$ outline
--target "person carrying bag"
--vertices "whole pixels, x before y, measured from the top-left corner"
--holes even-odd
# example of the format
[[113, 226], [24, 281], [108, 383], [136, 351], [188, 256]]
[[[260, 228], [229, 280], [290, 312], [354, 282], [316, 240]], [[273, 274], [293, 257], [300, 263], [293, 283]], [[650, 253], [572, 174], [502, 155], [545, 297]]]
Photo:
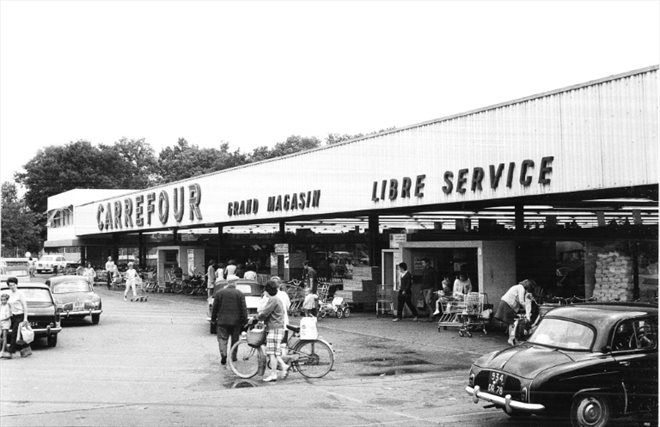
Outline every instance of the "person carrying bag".
[[[12, 357], [19, 350], [21, 357], [27, 357], [33, 354], [29, 345], [18, 341], [21, 327], [25, 322], [29, 328], [27, 304], [21, 291], [18, 290], [18, 279], [15, 277], [8, 277], [7, 282], [10, 289], [10, 294], [9, 304], [11, 308], [11, 328], [12, 332], [9, 340], [10, 346], [9, 352], [11, 353]], [[34, 334], [32, 334], [32, 338], [34, 338]]]

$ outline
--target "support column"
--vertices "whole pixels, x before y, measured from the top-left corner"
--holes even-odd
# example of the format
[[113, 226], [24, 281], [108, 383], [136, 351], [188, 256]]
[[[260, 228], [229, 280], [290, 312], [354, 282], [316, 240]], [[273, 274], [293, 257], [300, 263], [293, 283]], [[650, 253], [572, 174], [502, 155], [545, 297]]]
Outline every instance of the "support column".
[[215, 256], [216, 261], [219, 263], [221, 262], [221, 254], [223, 243], [223, 228], [222, 226], [218, 226], [217, 241], [217, 248]]
[[370, 215], [368, 219], [369, 220], [368, 227], [369, 229], [367, 238], [368, 240], [367, 242], [369, 250], [369, 258], [371, 266], [380, 266], [381, 262], [380, 255], [379, 238], [379, 219], [378, 215]]
[[141, 230], [138, 234], [138, 263], [140, 268], [142, 269], [146, 267], [146, 249], [144, 246], [144, 238], [143, 233]]
[[524, 211], [524, 204], [520, 203], [516, 203], [515, 206], [515, 228], [516, 232], [520, 232], [524, 231], [525, 226]]

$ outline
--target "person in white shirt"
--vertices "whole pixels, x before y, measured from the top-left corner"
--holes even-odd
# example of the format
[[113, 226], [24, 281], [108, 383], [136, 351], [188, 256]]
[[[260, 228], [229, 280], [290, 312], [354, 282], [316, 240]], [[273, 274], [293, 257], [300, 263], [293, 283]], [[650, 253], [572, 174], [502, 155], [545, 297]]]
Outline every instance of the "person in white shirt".
[[536, 284], [533, 280], [526, 279], [511, 287], [502, 297], [496, 313], [494, 317], [507, 324], [509, 336], [508, 343], [515, 346], [515, 333], [514, 324], [518, 311], [524, 307], [526, 320], [530, 321], [532, 314], [532, 297], [531, 293]]
[[105, 264], [105, 268], [107, 275], [107, 285], [108, 289], [110, 289], [113, 281], [113, 277], [116, 272], [117, 272], [117, 268], [111, 256], [109, 256], [106, 263]]
[[133, 300], [137, 297], [136, 289], [136, 285], [138, 280], [138, 272], [134, 269], [134, 265], [131, 261], [128, 264], [128, 269], [125, 274], [126, 283], [124, 295], [124, 301], [128, 300], [127, 299], [127, 295], [130, 288], [132, 290]]
[[453, 297], [457, 299], [464, 299], [466, 295], [472, 292], [472, 284], [466, 272], [460, 272], [454, 282], [453, 287]]

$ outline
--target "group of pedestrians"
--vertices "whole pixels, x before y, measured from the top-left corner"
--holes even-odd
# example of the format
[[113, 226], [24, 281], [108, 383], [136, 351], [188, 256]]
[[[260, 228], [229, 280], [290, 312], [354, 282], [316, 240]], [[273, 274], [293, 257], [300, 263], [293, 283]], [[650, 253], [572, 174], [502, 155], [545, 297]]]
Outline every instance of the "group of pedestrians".
[[[266, 340], [266, 354], [270, 361], [271, 372], [264, 376], [263, 381], [268, 382], [275, 381], [279, 378], [284, 379], [288, 374], [289, 367], [283, 360], [282, 344], [285, 340], [285, 329], [288, 322], [288, 310], [290, 303], [288, 295], [280, 288], [282, 283], [279, 277], [273, 276], [265, 285], [264, 293], [258, 308], [257, 316], [249, 320], [250, 324], [262, 320], [268, 330]], [[226, 365], [228, 357], [236, 360], [236, 354], [228, 354], [228, 348], [239, 340], [244, 327], [248, 324], [248, 316], [245, 295], [235, 287], [239, 277], [233, 273], [226, 278], [227, 284], [214, 294], [211, 312], [211, 322], [216, 325], [217, 337], [221, 361], [221, 365]]]
[[212, 297], [214, 286], [224, 280], [228, 280], [229, 276], [234, 276], [248, 280], [257, 280], [256, 264], [250, 260], [244, 265], [238, 262], [238, 265], [234, 259], [228, 260], [226, 264], [222, 263], [216, 263], [216, 261], [211, 259], [207, 268], [206, 275], [207, 291], [208, 297]]

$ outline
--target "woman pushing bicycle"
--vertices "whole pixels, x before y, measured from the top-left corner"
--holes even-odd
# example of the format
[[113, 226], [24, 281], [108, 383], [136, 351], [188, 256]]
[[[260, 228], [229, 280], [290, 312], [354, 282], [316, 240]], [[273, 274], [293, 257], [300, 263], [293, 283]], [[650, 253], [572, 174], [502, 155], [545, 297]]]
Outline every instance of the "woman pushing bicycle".
[[263, 310], [258, 313], [257, 319], [265, 322], [268, 329], [266, 341], [266, 354], [270, 360], [271, 373], [263, 378], [264, 382], [277, 381], [278, 377], [277, 370], [278, 364], [281, 369], [283, 379], [287, 377], [289, 367], [282, 358], [282, 350], [280, 345], [283, 339], [285, 330], [285, 325], [284, 321], [286, 312], [282, 300], [276, 296], [278, 292], [278, 283], [273, 280], [269, 280], [266, 284], [265, 289], [268, 296], [268, 300]]

